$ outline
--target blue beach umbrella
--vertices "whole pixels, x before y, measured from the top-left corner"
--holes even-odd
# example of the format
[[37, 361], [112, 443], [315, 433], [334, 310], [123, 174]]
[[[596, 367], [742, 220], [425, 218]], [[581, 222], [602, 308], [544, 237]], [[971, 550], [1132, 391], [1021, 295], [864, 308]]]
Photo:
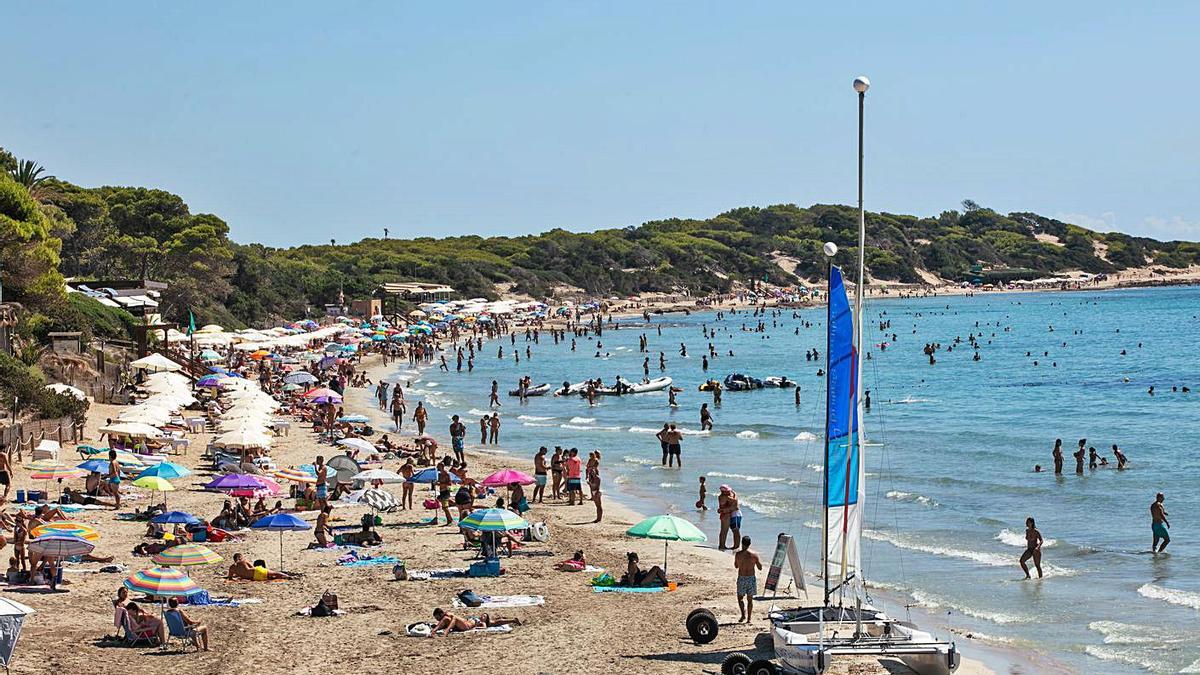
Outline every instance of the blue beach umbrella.
[[150, 466], [138, 474], [137, 478], [141, 478], [150, 476], [154, 476], [169, 480], [181, 478], [191, 475], [191, 471], [185, 467], [179, 464], [167, 461], [163, 461], [155, 465]]
[[250, 526], [254, 529], [280, 532], [280, 570], [283, 571], [283, 531], [303, 531], [312, 529], [311, 525], [302, 519], [290, 513], [279, 513], [266, 516], [256, 521]]
[[180, 511], [167, 511], [151, 518], [151, 523], [162, 524], [176, 524], [193, 525], [198, 524], [202, 521], [197, 517], [188, 513]]
[[77, 468], [96, 473], [106, 473], [109, 468], [109, 463], [107, 460], [95, 459], [82, 462], [77, 467]]
[[[438, 470], [432, 466], [416, 473], [405, 482], [414, 483], [435, 483], [438, 478]], [[462, 481], [455, 475], [450, 473], [451, 483], [459, 483]]]
[[356, 414], [336, 418], [338, 422], [347, 423], [365, 423], [370, 420], [364, 415]]

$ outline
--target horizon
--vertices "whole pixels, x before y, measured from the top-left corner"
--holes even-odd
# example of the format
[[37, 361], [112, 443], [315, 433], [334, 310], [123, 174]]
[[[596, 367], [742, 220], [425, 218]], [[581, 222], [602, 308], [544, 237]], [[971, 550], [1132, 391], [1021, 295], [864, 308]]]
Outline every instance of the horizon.
[[[1200, 19], [1200, 7], [1180, 3], [1159, 12], [1068, 3], [1060, 6], [945, 7], [919, 16], [881, 3], [868, 10], [798, 7], [772, 2], [738, 10], [681, 5], [581, 7], [552, 5], [427, 7], [369, 3], [338, 11], [313, 3], [277, 8], [107, 6], [46, 3], [13, 9], [0, 34], [14, 53], [44, 54], [10, 74], [12, 98], [26, 104], [0, 109], [5, 148], [73, 184], [157, 187], [180, 195], [196, 213], [215, 213], [229, 224], [233, 241], [283, 247], [369, 239], [456, 236], [522, 236], [559, 228], [575, 232], [615, 229], [666, 218], [702, 219], [745, 205], [854, 203], [856, 106], [850, 80], [863, 73], [873, 80], [866, 107], [866, 209], [931, 217], [970, 198], [999, 212], [1029, 211], [1093, 229], [1170, 240], [1200, 240], [1200, 215], [1186, 188], [1200, 180], [1194, 158], [1200, 141], [1191, 124], [1200, 98], [1160, 64], [1176, 62], [1190, 47], [1187, 14]], [[41, 41], [38, 26], [55, 26], [55, 44]], [[948, 94], [946, 82], [970, 85]]]

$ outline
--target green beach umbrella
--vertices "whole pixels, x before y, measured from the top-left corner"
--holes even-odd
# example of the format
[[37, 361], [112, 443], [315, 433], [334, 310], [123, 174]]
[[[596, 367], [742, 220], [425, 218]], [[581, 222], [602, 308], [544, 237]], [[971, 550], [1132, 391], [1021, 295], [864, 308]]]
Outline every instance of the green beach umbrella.
[[707, 536], [689, 521], [670, 515], [661, 515], [648, 518], [636, 524], [627, 531], [628, 535], [633, 537], [664, 540], [664, 560], [663, 571], [665, 575], [667, 568], [667, 554], [670, 541], [683, 541], [700, 542], [707, 541]]
[[489, 509], [476, 509], [460, 521], [459, 525], [464, 528], [482, 531], [504, 531], [520, 529], [529, 527], [527, 521], [511, 511], [506, 509], [493, 508]]

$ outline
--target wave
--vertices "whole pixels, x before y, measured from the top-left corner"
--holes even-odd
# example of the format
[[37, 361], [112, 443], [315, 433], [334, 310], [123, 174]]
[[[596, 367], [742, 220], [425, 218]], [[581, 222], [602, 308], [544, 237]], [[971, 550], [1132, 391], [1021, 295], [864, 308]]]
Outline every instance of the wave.
[[1138, 588], [1138, 593], [1145, 597], [1163, 601], [1168, 603], [1200, 610], [1200, 593], [1163, 587], [1151, 583], [1147, 583]]
[[926, 496], [914, 493], [893, 490], [886, 493], [884, 497], [898, 501], [915, 503], [929, 507], [936, 507], [940, 505], [938, 502]]
[[814, 441], [818, 439], [817, 435], [807, 431], [801, 431], [793, 439], [793, 441], [804, 442]]
[[815, 472], [820, 473], [824, 471], [822, 465], [809, 463], [804, 466], [809, 469]]
[[779, 516], [787, 513], [792, 510], [792, 504], [784, 500], [781, 500], [768, 494], [761, 494], [748, 498], [742, 497], [739, 501], [740, 507], [768, 517]]
[[1088, 645], [1084, 651], [1091, 656], [1102, 660], [1123, 662], [1154, 672], [1178, 672], [1177, 667], [1163, 658], [1176, 652], [1179, 648], [1167, 646], [1186, 642], [1188, 638], [1182, 634], [1156, 627], [1110, 621], [1094, 621], [1088, 624], [1089, 629], [1102, 635], [1104, 645]]
[[[863, 533], [863, 537], [877, 541], [882, 541], [903, 549], [916, 551], [938, 556], [956, 558], [994, 567], [1012, 567], [1017, 565], [1017, 561], [1013, 556], [979, 551], [932, 545], [910, 540], [893, 534], [875, 530], [865, 529]], [[1064, 576], [1074, 574], [1072, 570], [1044, 563], [1043, 570], [1045, 576]]]
[[695, 435], [697, 436], [702, 435], [706, 436], [711, 434], [711, 431], [707, 430], [695, 430], [681, 427], [677, 427], [677, 431], [684, 435]]
[[896, 400], [889, 400], [885, 403], [894, 404], [912, 404], [928, 402], [932, 402], [934, 399], [912, 397], [911, 395], [904, 398]]
[[[1022, 548], [1026, 548], [1026, 540], [1024, 535], [1007, 529], [1003, 529], [993, 538], [1007, 545]], [[1043, 548], [1048, 548], [1053, 546], [1058, 542], [1055, 539], [1043, 538]]]
[[642, 427], [635, 427], [630, 427], [626, 430], [631, 433], [651, 433], [656, 434], [661, 430], [656, 428]]
[[1178, 638], [1173, 637], [1169, 634], [1164, 635], [1162, 629], [1153, 627], [1105, 620], [1089, 622], [1088, 628], [1101, 634], [1105, 644], [1145, 644], [1165, 642], [1178, 642]]
[[546, 416], [524, 415], [519, 415], [516, 419], [520, 420], [529, 421], [544, 421], [556, 419], [552, 416]]
[[428, 387], [435, 387], [439, 386], [439, 382], [434, 382], [430, 381], [432, 382], [425, 382], [424, 385]]
[[576, 430], [599, 431], [619, 431], [623, 430], [622, 427], [614, 426], [593, 426], [566, 423], [559, 425], [560, 428]]
[[474, 408], [468, 410], [468, 414], [473, 416], [480, 417], [492, 414], [492, 411], [488, 410], [482, 410]]
[[801, 481], [795, 481], [780, 477], [770, 477], [714, 471], [710, 471], [705, 474], [709, 477], [724, 478], [730, 478], [742, 480], [749, 482], [785, 483], [791, 485], [800, 485]]
[[737, 433], [736, 436], [737, 438], [745, 440], [751, 440], [760, 438], [760, 433], [750, 430], [744, 430]]
[[554, 427], [558, 425], [551, 423], [526, 422], [522, 422], [522, 426], [529, 427]]
[[1003, 625], [1022, 623], [1031, 623], [1036, 621], [1035, 617], [983, 610], [953, 603], [939, 596], [934, 595], [921, 590], [913, 590], [910, 594], [918, 604], [925, 608], [945, 608], [965, 615]]
[[622, 458], [623, 461], [628, 463], [649, 466], [657, 465], [660, 463], [650, 459], [627, 455]]
[[597, 418], [577, 417], [573, 417], [568, 421], [572, 424], [582, 425], [583, 424], [590, 424], [595, 422]]
[[677, 487], [680, 485], [678, 483], [668, 482], [661, 482], [658, 486], [663, 489]]
[[476, 447], [472, 449], [475, 452], [492, 455], [506, 455], [510, 454], [509, 451], [498, 449], [493, 449], [485, 447]]

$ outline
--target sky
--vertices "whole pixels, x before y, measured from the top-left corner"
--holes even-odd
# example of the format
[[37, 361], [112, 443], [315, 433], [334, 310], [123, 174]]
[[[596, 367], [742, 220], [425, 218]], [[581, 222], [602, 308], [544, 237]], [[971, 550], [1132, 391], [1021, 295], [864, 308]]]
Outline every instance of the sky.
[[1010, 2], [529, 2], [9, 2], [0, 13], [0, 41], [7, 56], [0, 99], [0, 145], [79, 185], [140, 185], [181, 194], [195, 212], [216, 213], [229, 223], [233, 240], [282, 246], [383, 236], [505, 235], [618, 227], [669, 217], [703, 218], [746, 205], [852, 203], [856, 198], [856, 74], [871, 77], [866, 110], [866, 206], [872, 210], [933, 216], [969, 199], [1002, 212], [1033, 211], [1090, 227], [1169, 239], [1200, 239], [1200, 97], [1186, 68], [1196, 61], [1200, 3]]

